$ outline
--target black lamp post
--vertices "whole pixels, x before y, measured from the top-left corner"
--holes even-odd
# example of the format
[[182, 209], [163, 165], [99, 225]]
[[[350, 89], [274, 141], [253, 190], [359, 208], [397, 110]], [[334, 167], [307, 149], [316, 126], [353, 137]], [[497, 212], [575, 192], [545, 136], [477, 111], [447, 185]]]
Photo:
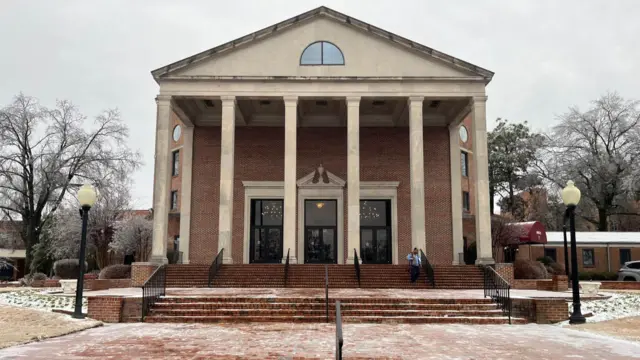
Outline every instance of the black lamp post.
[[568, 278], [569, 278], [570, 274], [569, 269], [569, 257], [568, 253], [567, 234], [567, 228], [568, 212], [568, 208], [565, 212], [563, 219], [563, 227], [564, 249], [564, 253], [565, 273]]
[[78, 199], [81, 205], [82, 225], [82, 230], [79, 257], [79, 272], [77, 282], [75, 305], [75, 309], [72, 317], [78, 319], [82, 319], [85, 317], [82, 311], [82, 305], [83, 285], [85, 269], [86, 236], [87, 231], [88, 213], [90, 209], [95, 203], [97, 195], [94, 188], [88, 184], [84, 184], [78, 192]]
[[571, 263], [572, 269], [571, 273], [572, 279], [573, 303], [573, 312], [570, 317], [570, 324], [582, 324], [586, 322], [586, 318], [582, 315], [581, 310], [577, 261], [577, 248], [575, 230], [575, 209], [580, 199], [581, 194], [579, 189], [575, 186], [573, 181], [568, 181], [566, 186], [562, 191], [562, 198], [564, 203], [567, 207], [567, 212], [569, 216], [569, 221], [571, 241]]

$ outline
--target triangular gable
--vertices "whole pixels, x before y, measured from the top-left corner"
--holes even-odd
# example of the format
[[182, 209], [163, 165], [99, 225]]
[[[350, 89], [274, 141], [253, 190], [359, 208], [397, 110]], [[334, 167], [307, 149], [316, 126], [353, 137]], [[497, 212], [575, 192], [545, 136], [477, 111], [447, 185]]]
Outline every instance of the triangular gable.
[[[440, 68], [434, 69], [438, 74], [442, 73], [447, 77], [470, 77], [483, 78], [487, 84], [494, 74], [487, 70], [381, 29], [323, 6], [240, 38], [152, 71], [152, 75], [157, 80], [167, 77], [184, 75], [191, 76], [207, 75], [212, 76], [226, 75], [231, 76], [256, 75], [238, 73], [244, 71], [251, 71], [250, 68], [258, 66], [256, 62], [265, 61], [265, 57], [259, 53], [251, 59], [240, 56], [234, 57], [230, 56], [228, 61], [224, 61], [226, 56], [246, 49], [250, 46], [254, 46], [294, 28], [305, 26], [315, 20], [324, 19], [367, 35], [371, 39], [402, 50], [411, 55], [418, 56], [425, 61], [425, 65], [413, 62], [393, 64], [388, 65], [398, 69], [400, 76], [411, 76], [406, 68], [415, 69], [419, 67], [429, 65]], [[268, 75], [285, 76], [291, 74], [279, 73], [276, 71]], [[431, 76], [428, 71], [424, 74], [418, 70], [420, 76]], [[341, 75], [334, 67], [332, 74]], [[345, 60], [347, 67], [350, 59], [345, 55]], [[387, 62], [394, 59], [387, 54]], [[216, 73], [216, 71], [229, 72], [224, 74]], [[382, 74], [382, 76], [399, 76], [391, 75]], [[274, 49], [269, 49], [272, 55]], [[296, 75], [310, 75], [297, 73]], [[217, 62], [211, 63], [215, 58]], [[268, 66], [263, 63], [262, 67]], [[356, 75], [367, 76], [362, 74]]]
[[301, 178], [297, 182], [297, 186], [301, 188], [319, 188], [317, 187], [326, 188], [344, 188], [346, 182], [342, 179], [334, 174], [328, 171], [327, 172], [321, 164], [318, 168], [307, 175]]

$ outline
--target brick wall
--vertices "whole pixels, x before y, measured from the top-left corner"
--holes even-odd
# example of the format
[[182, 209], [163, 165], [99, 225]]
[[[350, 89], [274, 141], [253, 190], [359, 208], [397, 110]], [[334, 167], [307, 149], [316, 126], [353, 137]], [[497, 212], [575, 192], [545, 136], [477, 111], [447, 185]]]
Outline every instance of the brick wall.
[[509, 284], [513, 284], [514, 282], [514, 273], [513, 264], [509, 263], [496, 263], [495, 265], [495, 269], [497, 273], [505, 279]]
[[109, 323], [116, 323], [120, 322], [121, 316], [121, 311], [123, 299], [122, 297], [108, 296], [100, 296], [96, 297], [88, 297], [88, 317], [97, 320]]
[[567, 303], [562, 299], [535, 299], [536, 313], [536, 322], [539, 324], [546, 324], [555, 323], [567, 320], [569, 316]]
[[552, 280], [537, 280], [536, 283], [536, 290], [543, 291], [554, 291], [554, 285]]
[[520, 289], [535, 290], [537, 287], [537, 281], [539, 280], [531, 279], [526, 279], [528, 280], [520, 279], [515, 279], [512, 287], [515, 289]]
[[135, 298], [129, 297], [123, 299], [123, 302], [121, 316], [121, 322], [140, 322], [142, 313], [142, 298]]
[[132, 263], [131, 272], [131, 282], [130, 287], [141, 287], [151, 275], [155, 270], [157, 266], [150, 263], [142, 262]]
[[625, 290], [640, 290], [640, 282], [622, 281], [601, 281], [601, 285], [599, 289]]
[[126, 288], [131, 287], [131, 283], [132, 283], [131, 279], [95, 279], [86, 281], [88, 286], [90, 283], [90, 287], [87, 287], [87, 290], [97, 291], [98, 290], [103, 290], [113, 288]]
[[[190, 263], [209, 264], [217, 252], [217, 236], [219, 191], [220, 127], [196, 127], [194, 133], [193, 185], [192, 196], [192, 216], [190, 246]], [[282, 128], [270, 127], [238, 127], [236, 131], [232, 255], [235, 264], [243, 260], [244, 192], [242, 181], [283, 181], [284, 171], [284, 132]], [[410, 233], [409, 135], [408, 128], [361, 128], [360, 147], [361, 181], [399, 181], [398, 194], [398, 251], [405, 254], [411, 246]], [[452, 257], [449, 150], [448, 128], [428, 127], [424, 129], [425, 185], [427, 243], [424, 248], [433, 264], [450, 264]], [[313, 171], [321, 162], [328, 171], [346, 180], [347, 176], [346, 139], [346, 128], [298, 128], [297, 178], [302, 177]], [[347, 209], [345, 192], [344, 222], [344, 238], [346, 256]]]

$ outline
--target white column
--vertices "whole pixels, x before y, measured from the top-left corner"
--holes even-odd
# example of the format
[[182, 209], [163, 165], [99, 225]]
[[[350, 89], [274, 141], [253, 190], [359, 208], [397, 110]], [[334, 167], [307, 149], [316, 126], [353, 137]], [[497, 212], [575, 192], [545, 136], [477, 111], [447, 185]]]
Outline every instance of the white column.
[[285, 130], [284, 179], [284, 199], [283, 234], [283, 256], [282, 263], [286, 262], [287, 253], [289, 250], [289, 262], [293, 264], [297, 264], [296, 249], [296, 230], [297, 178], [296, 168], [297, 148], [297, 97], [284, 97], [285, 113]]
[[235, 123], [235, 106], [236, 102], [235, 97], [229, 96], [221, 97], [222, 102], [221, 131], [221, 150], [220, 175], [219, 225], [218, 252], [224, 248], [223, 259], [223, 263], [228, 264], [233, 263], [232, 256], [233, 198], [234, 168]]
[[182, 160], [181, 178], [182, 180], [181, 191], [180, 227], [180, 251], [182, 251], [183, 263], [188, 265], [189, 261], [190, 222], [191, 202], [192, 168], [193, 156], [193, 145], [194, 125], [189, 126], [185, 125], [183, 128], [183, 136]]
[[452, 265], [459, 265], [459, 254], [464, 252], [463, 235], [462, 202], [461, 173], [461, 156], [459, 138], [459, 124], [453, 123], [449, 127], [450, 159], [451, 193], [451, 198], [452, 232], [453, 254]]
[[475, 97], [473, 100], [472, 115], [473, 113], [472, 124], [473, 154], [476, 163], [474, 167], [475, 179], [476, 207], [475, 216], [477, 257], [476, 264], [494, 264], [492, 252], [491, 225], [490, 203], [489, 192], [488, 157], [487, 131], [486, 122], [486, 97]]
[[348, 209], [347, 250], [347, 262], [353, 265], [354, 257], [354, 249], [356, 249], [359, 255], [359, 260], [362, 257], [360, 243], [360, 173], [359, 150], [359, 127], [360, 97], [347, 97], [347, 104], [347, 186], [348, 194], [347, 205]]
[[[412, 248], [425, 249], [426, 253], [425, 226], [425, 204], [424, 181], [424, 165], [423, 142], [423, 97], [409, 97], [410, 133], [410, 171], [411, 193], [411, 240]], [[427, 256], [432, 254], [426, 254]]]
[[168, 218], [170, 203], [170, 196], [171, 176], [170, 172], [171, 164], [170, 148], [171, 132], [171, 97], [159, 95], [156, 99], [157, 107], [156, 133], [155, 154], [154, 182], [153, 223], [153, 237], [151, 258], [151, 262], [157, 264], [165, 264], [169, 261], [166, 256], [167, 249], [168, 225]]

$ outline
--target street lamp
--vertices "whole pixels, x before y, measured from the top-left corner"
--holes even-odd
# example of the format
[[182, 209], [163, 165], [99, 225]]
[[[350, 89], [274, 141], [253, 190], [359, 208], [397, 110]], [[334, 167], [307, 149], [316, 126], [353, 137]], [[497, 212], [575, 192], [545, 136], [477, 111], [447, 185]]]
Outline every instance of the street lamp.
[[569, 257], [568, 253], [567, 234], [567, 227], [568, 213], [568, 209], [567, 209], [564, 214], [563, 219], [563, 227], [562, 225], [563, 230], [564, 250], [565, 275], [569, 278]]
[[570, 180], [562, 191], [562, 198], [564, 203], [567, 207], [567, 211], [569, 216], [571, 244], [571, 264], [572, 268], [571, 272], [572, 278], [573, 302], [573, 312], [570, 317], [570, 324], [582, 324], [586, 322], [585, 317], [581, 314], [581, 309], [578, 278], [577, 257], [577, 248], [575, 230], [575, 209], [580, 200], [581, 193], [579, 189], [575, 187], [574, 182]]
[[84, 315], [82, 312], [82, 306], [83, 284], [85, 268], [86, 234], [87, 230], [88, 214], [91, 207], [95, 204], [97, 196], [96, 192], [93, 186], [89, 184], [85, 184], [78, 190], [78, 199], [81, 206], [82, 224], [82, 229], [79, 259], [79, 273], [77, 283], [75, 306], [75, 310], [72, 317], [78, 319], [83, 319]]

